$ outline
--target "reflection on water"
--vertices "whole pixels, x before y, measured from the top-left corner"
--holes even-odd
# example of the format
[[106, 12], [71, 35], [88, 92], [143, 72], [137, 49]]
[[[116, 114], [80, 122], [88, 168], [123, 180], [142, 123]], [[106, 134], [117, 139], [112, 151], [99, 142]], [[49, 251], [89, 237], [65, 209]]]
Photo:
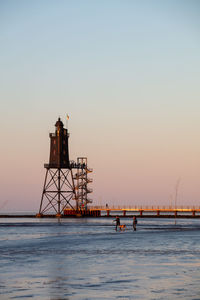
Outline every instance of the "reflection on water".
[[172, 220], [138, 219], [137, 231], [133, 232], [131, 220], [126, 219], [121, 222], [127, 224], [127, 230], [123, 232], [115, 232], [112, 219], [81, 219], [63, 220], [23, 219], [2, 219], [0, 225], [0, 261], [1, 265], [0, 282], [0, 299], [25, 299], [29, 298], [38, 299], [169, 299], [200, 299], [199, 281], [200, 277], [199, 269], [200, 265], [200, 220], [178, 220], [176, 226]]

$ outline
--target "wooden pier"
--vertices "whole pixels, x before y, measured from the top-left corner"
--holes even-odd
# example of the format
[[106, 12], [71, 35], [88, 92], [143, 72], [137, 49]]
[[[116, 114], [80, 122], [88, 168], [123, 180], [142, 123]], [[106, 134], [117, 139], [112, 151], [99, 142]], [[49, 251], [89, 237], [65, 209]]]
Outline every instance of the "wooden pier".
[[200, 207], [198, 206], [190, 206], [192, 207], [186, 206], [173, 207], [171, 206], [122, 206], [90, 206], [89, 209], [94, 211], [95, 210], [101, 211], [100, 212], [100, 216], [103, 217], [116, 217], [114, 216], [118, 215], [121, 217], [125, 217], [129, 218], [135, 216], [142, 218], [200, 218]]
[[[200, 218], [200, 206], [184, 206], [174, 207], [168, 206], [170, 207], [164, 206], [89, 206], [87, 211], [78, 212], [72, 215], [64, 215], [58, 216], [52, 213], [39, 216], [44, 218], [51, 218], [60, 217], [64, 218], [81, 217], [89, 217], [93, 218], [97, 217], [98, 218], [105, 217], [112, 218], [117, 216], [117, 215], [121, 218], [130, 218], [134, 216], [141, 218]], [[6, 214], [0, 213], [0, 218], [33, 218], [38, 217], [37, 214], [23, 214], [12, 213]]]

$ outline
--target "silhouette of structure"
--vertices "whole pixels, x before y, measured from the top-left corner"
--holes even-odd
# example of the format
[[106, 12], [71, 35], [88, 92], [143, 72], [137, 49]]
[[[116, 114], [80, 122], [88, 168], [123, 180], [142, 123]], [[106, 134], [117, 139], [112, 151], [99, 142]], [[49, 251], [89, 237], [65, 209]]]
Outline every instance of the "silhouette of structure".
[[[64, 126], [59, 117], [55, 125], [55, 133], [50, 133], [50, 152], [49, 163], [44, 165], [46, 172], [40, 205], [38, 217], [53, 211], [56, 216], [60, 217], [66, 209], [77, 212], [83, 210], [87, 210], [87, 203], [93, 200], [88, 200], [87, 195], [91, 191], [86, 184], [92, 181], [87, 177], [87, 173], [91, 171], [87, 166], [87, 158], [78, 158], [77, 163], [69, 160], [69, 148], [68, 143], [69, 135], [68, 131]], [[76, 175], [72, 174], [74, 169], [76, 169]]]
[[88, 177], [88, 173], [92, 172], [92, 169], [89, 169], [87, 165], [87, 158], [85, 157], [80, 157], [78, 158], [77, 159], [77, 165], [81, 167], [77, 169], [77, 172], [74, 177], [76, 190], [77, 192], [76, 196], [77, 201], [77, 205], [80, 210], [84, 209], [87, 210], [87, 205], [88, 203], [92, 203], [92, 200], [88, 198], [88, 194], [92, 192], [92, 189], [88, 188], [88, 183], [92, 183], [92, 179]]

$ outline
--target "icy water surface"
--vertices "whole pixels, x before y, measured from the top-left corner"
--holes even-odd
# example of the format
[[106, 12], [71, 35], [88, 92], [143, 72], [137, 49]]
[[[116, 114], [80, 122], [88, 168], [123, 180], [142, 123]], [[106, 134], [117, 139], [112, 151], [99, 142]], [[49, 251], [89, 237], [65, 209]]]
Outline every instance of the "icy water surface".
[[200, 220], [178, 220], [176, 226], [173, 220], [138, 219], [137, 232], [132, 231], [131, 220], [121, 218], [121, 223], [126, 223], [128, 229], [124, 232], [115, 232], [112, 219], [102, 219], [64, 219], [60, 221], [52, 219], [0, 219], [0, 299], [59, 299], [183, 299], [200, 299]]

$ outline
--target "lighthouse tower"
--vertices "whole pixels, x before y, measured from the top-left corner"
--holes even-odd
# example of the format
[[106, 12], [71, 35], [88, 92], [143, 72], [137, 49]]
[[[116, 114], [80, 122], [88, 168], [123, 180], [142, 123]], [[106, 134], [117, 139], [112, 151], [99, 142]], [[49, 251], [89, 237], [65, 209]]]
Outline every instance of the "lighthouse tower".
[[38, 217], [48, 213], [52, 213], [59, 217], [63, 214], [64, 209], [69, 208], [73, 209], [77, 209], [76, 193], [76, 189], [74, 184], [74, 180], [72, 172], [72, 165], [69, 160], [69, 154], [68, 141], [69, 135], [68, 131], [64, 126], [62, 122], [59, 117], [55, 125], [55, 133], [50, 133], [50, 152], [49, 163], [44, 165], [46, 172], [40, 206]]

